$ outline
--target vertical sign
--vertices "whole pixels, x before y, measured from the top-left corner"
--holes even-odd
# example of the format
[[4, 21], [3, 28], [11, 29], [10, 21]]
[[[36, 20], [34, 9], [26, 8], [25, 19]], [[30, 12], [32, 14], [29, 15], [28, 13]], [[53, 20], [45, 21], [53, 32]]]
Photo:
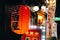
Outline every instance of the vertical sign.
[[57, 39], [57, 24], [58, 23], [54, 22], [52, 28], [52, 35], [51, 33], [52, 37], [56, 37]]
[[28, 30], [30, 17], [30, 9], [26, 6], [28, 5], [19, 5], [19, 8], [18, 9], [14, 7], [13, 9], [14, 9], [11, 14], [11, 27], [13, 32], [17, 34], [23, 34], [27, 32]]
[[47, 21], [47, 30], [46, 34], [47, 38], [51, 38], [52, 31], [51, 33], [51, 31], [52, 25], [54, 21], [53, 18], [54, 20], [55, 12], [56, 4], [56, 0], [49, 0], [48, 10]]

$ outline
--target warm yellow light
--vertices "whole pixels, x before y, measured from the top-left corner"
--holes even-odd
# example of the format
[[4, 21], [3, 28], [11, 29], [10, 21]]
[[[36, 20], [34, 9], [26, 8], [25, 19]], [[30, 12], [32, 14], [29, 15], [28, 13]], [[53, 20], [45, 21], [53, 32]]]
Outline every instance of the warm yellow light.
[[40, 33], [36, 32], [34, 33], [37, 35]]
[[38, 19], [42, 19], [43, 17], [39, 15], [38, 14]]
[[26, 32], [27, 35], [29, 32]]
[[33, 32], [30, 32], [31, 35], [33, 35]]

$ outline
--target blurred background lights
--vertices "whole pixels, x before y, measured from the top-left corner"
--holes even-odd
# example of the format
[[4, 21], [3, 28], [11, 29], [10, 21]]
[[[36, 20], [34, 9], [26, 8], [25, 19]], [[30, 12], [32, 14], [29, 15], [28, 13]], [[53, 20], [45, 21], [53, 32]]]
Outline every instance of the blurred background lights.
[[47, 3], [50, 3], [48, 2], [50, 1], [46, 0]]
[[38, 14], [38, 19], [42, 19], [43, 17], [39, 15]]
[[33, 35], [33, 32], [30, 32], [31, 35]]
[[46, 10], [46, 6], [41, 6], [41, 11], [46, 12], [47, 8]]
[[40, 26], [40, 30], [41, 29], [44, 27]]
[[45, 29], [45, 27], [42, 28]]
[[30, 24], [29, 29], [36, 29], [38, 27], [35, 25], [31, 25]]
[[34, 33], [37, 35], [40, 33], [36, 32]]
[[29, 32], [26, 32], [27, 35]]
[[41, 30], [44, 32], [45, 32], [45, 30]]
[[34, 11], [38, 11], [39, 9], [39, 7], [38, 6], [34, 6], [33, 9]]
[[45, 35], [42, 35], [42, 39], [46, 38], [45, 37]]
[[41, 39], [44, 40], [46, 39]]

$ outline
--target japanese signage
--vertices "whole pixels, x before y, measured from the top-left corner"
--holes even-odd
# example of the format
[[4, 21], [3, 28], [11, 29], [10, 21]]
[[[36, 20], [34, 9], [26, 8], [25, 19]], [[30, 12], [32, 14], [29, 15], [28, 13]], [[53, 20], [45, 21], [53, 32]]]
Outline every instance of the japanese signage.
[[51, 32], [52, 30], [52, 35], [51, 33], [52, 37], [57, 37], [57, 24], [58, 23], [54, 22], [52, 28]]
[[51, 33], [52, 35], [51, 29], [52, 31], [52, 25], [54, 21], [53, 18], [54, 20], [55, 12], [56, 4], [56, 0], [51, 0], [49, 1], [48, 10], [47, 21], [47, 33], [46, 31], [47, 38], [51, 38]]
[[13, 32], [17, 34], [23, 34], [27, 32], [28, 30], [30, 17], [30, 12], [29, 8], [25, 5], [20, 5], [18, 9], [14, 7], [13, 9], [14, 9], [11, 14], [11, 27]]

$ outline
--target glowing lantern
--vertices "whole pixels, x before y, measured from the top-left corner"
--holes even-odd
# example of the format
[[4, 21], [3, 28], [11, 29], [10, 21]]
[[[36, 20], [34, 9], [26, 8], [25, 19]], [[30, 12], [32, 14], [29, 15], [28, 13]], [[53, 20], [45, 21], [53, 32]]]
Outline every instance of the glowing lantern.
[[[26, 5], [20, 5], [19, 9], [18, 9], [18, 12], [17, 12], [18, 14], [17, 15], [19, 16], [17, 18], [18, 18], [18, 21], [15, 21], [15, 20], [11, 20], [11, 27], [13, 32], [17, 34], [24, 34], [24, 33], [28, 32], [29, 20], [30, 19], [30, 11], [29, 8]], [[12, 24], [13, 22], [16, 22], [13, 27], [13, 24]], [[15, 16], [16, 16], [16, 13]], [[16, 28], [16, 29], [13, 29]], [[11, 18], [12, 19], [12, 18]]]

